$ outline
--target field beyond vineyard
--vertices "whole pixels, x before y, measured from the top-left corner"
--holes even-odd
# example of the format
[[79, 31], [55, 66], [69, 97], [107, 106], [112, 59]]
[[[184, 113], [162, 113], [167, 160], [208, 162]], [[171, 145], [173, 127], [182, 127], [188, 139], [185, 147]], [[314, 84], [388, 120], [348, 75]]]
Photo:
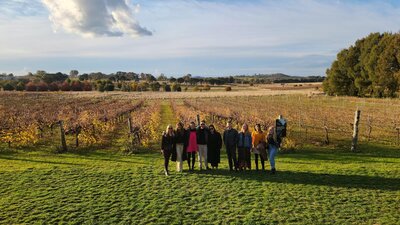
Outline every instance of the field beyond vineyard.
[[[400, 156], [398, 130], [400, 126], [400, 99], [367, 99], [343, 97], [310, 96], [293, 92], [289, 95], [250, 94], [238, 91], [234, 96], [208, 93], [196, 93], [187, 99], [182, 93], [148, 98], [144, 95], [119, 93], [102, 94], [52, 93], [26, 93], [0, 92], [0, 224], [53, 224], [57, 223], [88, 224], [277, 224], [285, 223], [304, 224], [398, 224], [400, 207]], [[188, 172], [184, 163], [184, 172], [180, 174], [174, 171], [175, 163], [171, 163], [171, 176], [165, 177], [162, 171], [162, 157], [159, 152], [159, 137], [167, 124], [174, 124], [179, 120], [187, 122], [195, 119], [197, 114], [209, 124], [214, 123], [220, 132], [227, 120], [232, 120], [235, 125], [260, 123], [267, 128], [279, 113], [289, 121], [288, 136], [276, 161], [278, 173], [274, 176], [261, 171], [229, 172], [224, 148], [222, 152], [221, 167], [218, 171], [199, 171], [197, 164], [194, 172]], [[361, 110], [360, 133], [358, 152], [350, 152], [352, 125], [356, 108]], [[60, 138], [63, 133], [67, 149], [63, 149]], [[131, 129], [127, 126], [130, 119]]]

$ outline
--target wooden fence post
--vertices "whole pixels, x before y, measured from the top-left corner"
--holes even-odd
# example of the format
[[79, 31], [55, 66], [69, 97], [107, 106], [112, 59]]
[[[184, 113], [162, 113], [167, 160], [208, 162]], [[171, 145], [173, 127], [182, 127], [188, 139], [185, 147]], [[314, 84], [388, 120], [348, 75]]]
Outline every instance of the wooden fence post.
[[368, 142], [369, 142], [371, 138], [372, 126], [372, 119], [370, 115], [368, 115], [367, 123], [368, 129]]
[[67, 152], [68, 149], [67, 148], [65, 136], [65, 131], [63, 125], [63, 121], [61, 120], [59, 121], [60, 129], [61, 145], [61, 152]]
[[128, 119], [128, 123], [129, 133], [132, 134], [133, 133], [132, 126], [132, 122], [130, 116]]
[[360, 118], [360, 114], [361, 112], [358, 108], [357, 111], [355, 113], [354, 123], [353, 132], [352, 142], [351, 151], [355, 152], [356, 150], [358, 139], [359, 128], [358, 127]]
[[400, 127], [396, 127], [397, 133], [397, 145], [400, 145]]

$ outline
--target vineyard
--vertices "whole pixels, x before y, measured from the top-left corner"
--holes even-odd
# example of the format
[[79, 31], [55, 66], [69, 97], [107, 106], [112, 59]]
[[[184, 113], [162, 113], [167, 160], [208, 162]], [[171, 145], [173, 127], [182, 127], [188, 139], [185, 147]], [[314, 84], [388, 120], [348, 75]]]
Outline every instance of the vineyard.
[[[187, 126], [190, 121], [195, 121], [198, 115], [208, 123], [216, 125], [219, 130], [224, 129], [226, 121], [232, 121], [239, 130], [242, 123], [247, 123], [252, 127], [259, 122], [265, 130], [272, 124], [277, 115], [283, 115], [288, 121], [288, 137], [285, 141], [283, 149], [299, 149], [303, 144], [345, 146], [349, 144], [353, 130], [354, 116], [355, 109], [361, 110], [360, 131], [360, 143], [377, 143], [387, 145], [400, 145], [400, 101], [393, 99], [361, 99], [357, 98], [293, 95], [267, 96], [221, 97], [196, 97], [180, 99], [171, 98], [167, 100], [148, 100], [121, 94], [101, 95], [46, 93], [1, 93], [0, 104], [0, 139], [2, 145], [11, 148], [21, 148], [38, 145], [54, 145], [60, 153], [68, 148], [75, 149], [96, 147], [100, 148], [105, 145], [113, 145], [112, 137], [116, 135], [124, 140], [126, 151], [135, 150], [139, 146], [146, 147], [159, 140], [161, 123], [175, 123], [182, 120]], [[177, 121], [160, 121], [160, 105], [163, 101], [169, 103]]]
[[210, 123], [217, 123], [221, 129], [225, 122], [232, 121], [236, 123], [238, 130], [243, 123], [247, 123], [253, 126], [258, 123], [266, 129], [273, 124], [274, 119], [279, 115], [283, 115], [289, 122], [288, 129], [289, 133], [285, 143], [291, 147], [303, 144], [327, 144], [341, 145], [350, 142], [353, 132], [354, 114], [357, 109], [361, 110], [360, 131], [360, 138], [362, 143], [378, 143], [386, 145], [399, 145], [400, 113], [400, 100], [387, 100], [365, 99], [338, 97], [319, 97], [295, 96], [281, 95], [283, 96], [245, 97], [239, 98], [187, 99], [183, 101], [184, 105], [193, 112], [184, 115], [191, 115], [192, 119], [195, 112], [199, 112], [203, 114]]
[[[119, 135], [125, 137], [126, 141], [136, 145], [147, 146], [150, 141], [158, 138], [159, 109], [159, 105], [156, 101], [134, 100], [126, 99], [115, 96], [103, 97], [105, 96], [88, 96], [57, 94], [3, 94], [0, 101], [0, 115], [2, 119], [0, 123], [0, 140], [10, 148], [24, 148], [36, 145], [49, 145], [56, 146], [56, 151], [60, 152], [67, 151], [68, 148], [76, 150], [82, 148], [95, 147], [100, 148], [103, 146], [112, 144], [112, 137]], [[126, 125], [129, 118], [130, 126]]]

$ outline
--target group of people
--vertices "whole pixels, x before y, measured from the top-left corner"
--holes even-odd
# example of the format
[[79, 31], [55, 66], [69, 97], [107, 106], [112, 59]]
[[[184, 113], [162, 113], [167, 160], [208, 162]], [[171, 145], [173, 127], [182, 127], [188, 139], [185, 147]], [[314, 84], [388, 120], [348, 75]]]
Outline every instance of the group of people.
[[264, 132], [260, 124], [256, 124], [252, 133], [247, 124], [243, 124], [239, 132], [233, 128], [231, 122], [227, 122], [226, 127], [222, 135], [216, 130], [214, 125], [207, 126], [205, 121], [201, 121], [200, 125], [196, 126], [195, 122], [190, 122], [189, 126], [186, 130], [181, 122], [177, 123], [175, 129], [169, 124], [162, 136], [161, 151], [164, 157], [164, 172], [167, 177], [169, 174], [169, 160], [177, 161], [177, 171], [182, 173], [183, 167], [183, 161], [187, 160], [189, 170], [193, 172], [196, 159], [196, 153], [198, 153], [199, 166], [200, 170], [205, 169], [217, 169], [220, 162], [220, 154], [223, 143], [226, 149], [230, 171], [247, 170], [251, 170], [251, 156], [254, 152], [256, 170], [259, 170], [258, 158], [260, 158], [262, 170], [265, 170], [265, 161], [269, 160], [272, 174], [276, 174], [275, 161], [275, 157], [284, 137], [286, 137], [286, 120], [280, 115], [276, 120], [274, 125], [270, 126], [268, 130]]

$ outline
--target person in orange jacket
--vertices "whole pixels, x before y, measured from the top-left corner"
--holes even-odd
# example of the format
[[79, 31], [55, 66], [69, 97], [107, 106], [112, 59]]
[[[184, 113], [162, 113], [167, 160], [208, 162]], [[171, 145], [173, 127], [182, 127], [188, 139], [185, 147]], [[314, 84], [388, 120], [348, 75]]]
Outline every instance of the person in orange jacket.
[[[265, 147], [266, 147], [265, 143], [266, 133], [263, 132], [260, 124], [256, 124], [255, 126], [255, 130], [252, 133], [252, 145], [253, 149], [256, 149], [259, 144], [261, 144]], [[265, 170], [265, 161], [266, 159], [260, 154], [261, 153], [256, 151], [255, 154], [255, 160], [256, 170], [258, 170], [258, 156], [260, 155], [262, 170]]]

